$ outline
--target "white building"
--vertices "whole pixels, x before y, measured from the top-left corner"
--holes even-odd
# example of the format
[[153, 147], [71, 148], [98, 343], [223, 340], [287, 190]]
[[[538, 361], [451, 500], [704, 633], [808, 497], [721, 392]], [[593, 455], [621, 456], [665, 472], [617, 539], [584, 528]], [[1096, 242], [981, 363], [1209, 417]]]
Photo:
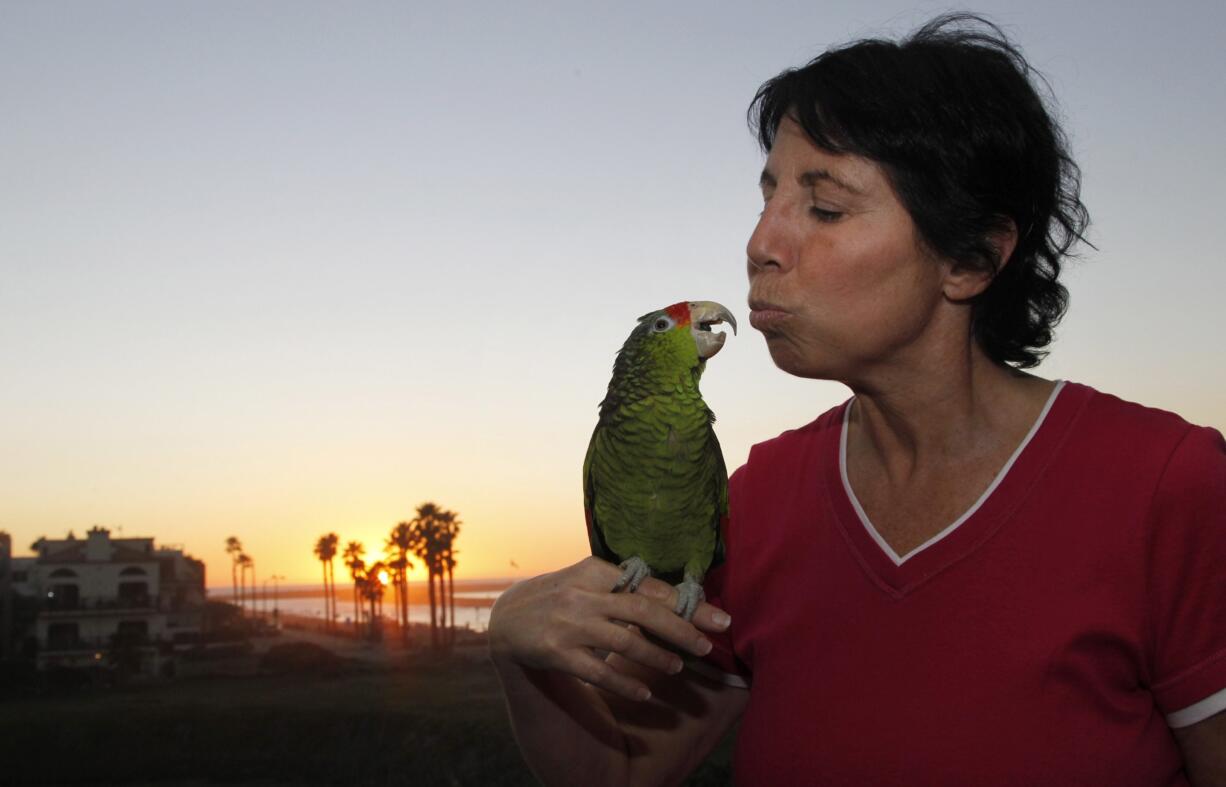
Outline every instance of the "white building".
[[188, 556], [179, 548], [155, 547], [153, 538], [111, 538], [107, 528], [91, 527], [85, 539], [69, 538], [57, 540], [41, 538], [33, 545], [37, 556], [12, 559], [13, 590], [16, 594], [41, 600], [33, 631], [37, 641], [37, 666], [42, 669], [58, 666], [76, 667], [112, 661], [121, 655], [142, 672], [159, 673], [176, 644], [187, 645], [200, 637], [205, 599], [203, 563]]

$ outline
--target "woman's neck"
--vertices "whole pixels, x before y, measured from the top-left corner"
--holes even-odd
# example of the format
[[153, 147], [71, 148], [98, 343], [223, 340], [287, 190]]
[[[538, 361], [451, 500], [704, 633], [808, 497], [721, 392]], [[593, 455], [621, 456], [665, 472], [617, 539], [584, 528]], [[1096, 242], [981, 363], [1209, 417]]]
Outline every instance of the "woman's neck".
[[883, 375], [883, 379], [854, 384], [855, 400], [849, 419], [848, 452], [859, 461], [883, 471], [892, 486], [906, 486], [911, 479], [977, 460], [991, 461], [1003, 450], [1011, 451], [1029, 430], [1045, 404], [1054, 383], [993, 362], [974, 345], [963, 358], [929, 365], [922, 373]]

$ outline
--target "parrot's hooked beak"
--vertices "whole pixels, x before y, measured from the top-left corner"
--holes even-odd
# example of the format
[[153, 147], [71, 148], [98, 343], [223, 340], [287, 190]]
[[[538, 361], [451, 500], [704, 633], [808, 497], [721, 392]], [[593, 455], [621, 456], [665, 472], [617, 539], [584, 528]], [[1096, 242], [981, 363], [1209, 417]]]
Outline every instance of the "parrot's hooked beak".
[[726, 334], [722, 332], [712, 332], [711, 326], [728, 322], [735, 335], [737, 326], [735, 318], [727, 308], [716, 302], [699, 301], [689, 303], [691, 323], [691, 333], [695, 341], [699, 358], [705, 361], [717, 354], [724, 345]]

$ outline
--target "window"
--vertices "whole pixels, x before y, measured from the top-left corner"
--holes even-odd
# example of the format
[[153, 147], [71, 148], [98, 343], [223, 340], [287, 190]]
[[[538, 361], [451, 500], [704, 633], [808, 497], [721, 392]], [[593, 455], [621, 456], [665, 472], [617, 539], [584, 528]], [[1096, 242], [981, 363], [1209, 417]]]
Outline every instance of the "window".
[[63, 622], [51, 624], [48, 628], [47, 641], [47, 650], [62, 650], [75, 648], [80, 646], [78, 628], [76, 623]]
[[143, 607], [148, 606], [149, 602], [148, 588], [146, 582], [142, 581], [136, 582], [121, 582], [118, 586], [118, 599], [121, 606], [132, 607]]
[[47, 594], [46, 603], [48, 608], [52, 610], [76, 610], [80, 604], [80, 595], [78, 586], [74, 584], [56, 584], [51, 587]]
[[115, 642], [116, 646], [142, 644], [148, 639], [148, 626], [147, 621], [141, 620], [133, 621], [120, 621], [115, 634]]

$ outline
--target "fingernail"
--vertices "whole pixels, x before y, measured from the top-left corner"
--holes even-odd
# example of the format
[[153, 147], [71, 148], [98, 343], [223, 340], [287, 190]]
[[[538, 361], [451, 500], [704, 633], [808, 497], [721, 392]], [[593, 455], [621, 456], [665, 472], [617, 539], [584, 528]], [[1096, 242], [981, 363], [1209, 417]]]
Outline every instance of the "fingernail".
[[651, 694], [650, 690], [646, 688], [643, 688], [637, 691], [637, 696], [640, 701], [646, 701], [651, 698]]
[[727, 628], [731, 622], [731, 617], [727, 613], [720, 611], [712, 613], [712, 620], [715, 625], [720, 628]]
[[705, 655], [711, 651], [712, 647], [712, 643], [706, 638], [700, 638], [697, 642], [695, 652], [699, 655]]
[[671, 674], [677, 674], [681, 672], [684, 667], [684, 664], [682, 660], [678, 658], [673, 660], [671, 664], [669, 669]]

